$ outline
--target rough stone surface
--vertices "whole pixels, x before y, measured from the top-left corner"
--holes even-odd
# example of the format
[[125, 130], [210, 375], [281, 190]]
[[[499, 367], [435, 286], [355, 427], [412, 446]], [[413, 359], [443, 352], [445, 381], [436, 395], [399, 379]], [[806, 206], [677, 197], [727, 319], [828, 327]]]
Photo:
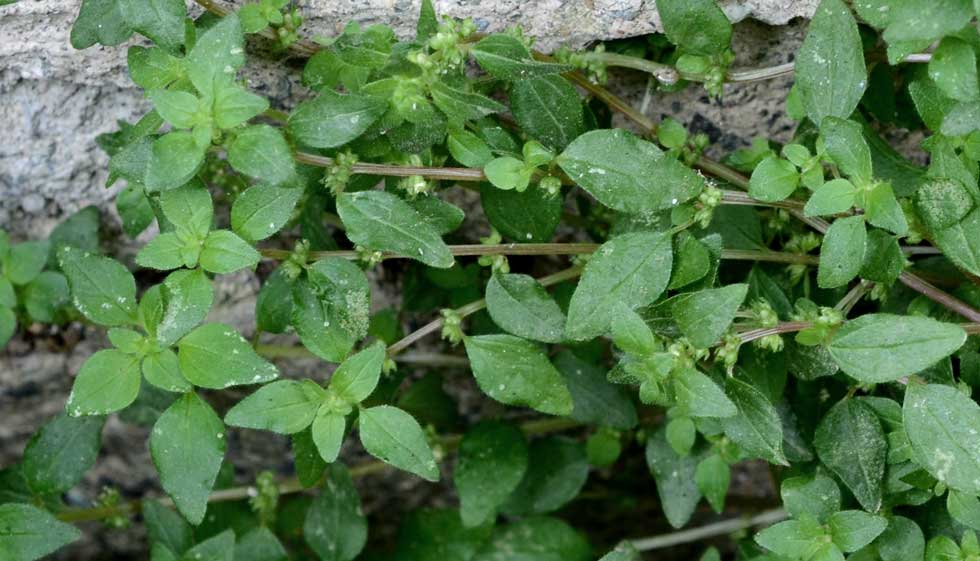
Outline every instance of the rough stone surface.
[[[0, 227], [19, 237], [45, 237], [58, 220], [90, 203], [100, 207], [109, 230], [119, 230], [111, 202], [119, 188], [103, 189], [107, 160], [95, 144], [95, 135], [116, 129], [116, 119], [133, 120], [149, 108], [140, 91], [131, 85], [125, 71], [125, 46], [74, 51], [68, 44], [68, 35], [79, 1], [24, 0], [0, 9], [0, 121]], [[61, 409], [82, 361], [106, 343], [100, 329], [71, 326], [64, 329], [38, 329], [14, 339], [0, 355], [0, 469], [17, 460], [32, 432]], [[650, 90], [644, 74], [615, 71], [610, 86], [654, 119], [670, 116], [712, 138], [716, 155], [743, 145], [759, 134], [785, 142], [793, 128], [782, 107], [792, 78], [727, 86], [722, 100], [710, 100], [698, 86], [672, 95]], [[472, 16], [489, 32], [520, 22], [545, 50], [563, 43], [580, 46], [590, 41], [649, 33], [660, 29], [653, 0], [554, 0], [518, 1], [436, 0], [438, 11], [458, 16]], [[105, 426], [103, 451], [96, 467], [66, 499], [77, 504], [89, 504], [103, 485], [118, 486], [128, 499], [159, 491], [145, 442], [148, 430], [113, 419]], [[349, 19], [388, 23], [403, 33], [415, 24], [416, 0], [306, 0], [298, 3], [308, 17], [307, 32], [335, 35]], [[756, 67], [788, 62], [802, 40], [805, 24], [798, 20], [779, 28], [748, 20], [736, 26], [734, 41], [738, 67]], [[442, 504], [453, 501], [447, 487], [432, 487], [390, 471], [370, 479], [370, 488], [363, 488], [367, 513], [401, 512], [417, 504]], [[287, 473], [291, 460], [286, 439], [253, 431], [231, 431], [228, 455], [238, 468], [238, 482], [250, 481], [262, 468]], [[145, 559], [145, 546], [139, 526], [126, 532], [99, 531], [99, 525], [86, 525], [84, 540], [59, 554], [59, 559]], [[249, 334], [257, 282], [251, 274], [219, 277], [212, 320], [228, 322]], [[251, 60], [248, 76], [251, 87], [272, 99], [275, 106], [288, 107], [307, 94], [293, 74], [266, 60]], [[812, 13], [816, 0], [747, 0], [722, 3], [731, 19], [755, 18], [775, 25]], [[469, 376], [455, 376], [447, 383], [466, 415], [493, 405], [477, 398]], [[322, 361], [281, 362], [283, 376], [325, 378], [327, 371]], [[374, 310], [397, 303], [398, 287], [374, 278]], [[246, 393], [210, 395], [219, 412]], [[475, 237], [486, 233], [477, 213], [463, 226]], [[131, 262], [133, 246], [113, 247], [112, 252]], [[364, 453], [352, 445], [344, 453], [346, 460], [361, 458]], [[471, 194], [463, 194], [459, 204], [471, 209], [476, 205]]]

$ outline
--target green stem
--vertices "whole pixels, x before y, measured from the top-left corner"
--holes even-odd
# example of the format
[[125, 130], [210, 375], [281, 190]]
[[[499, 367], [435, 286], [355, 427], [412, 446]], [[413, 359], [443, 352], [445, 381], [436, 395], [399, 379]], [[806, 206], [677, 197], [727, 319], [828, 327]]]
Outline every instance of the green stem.
[[747, 343], [757, 339], [760, 339], [770, 335], [776, 335], [797, 332], [812, 326], [812, 322], [800, 321], [794, 321], [790, 322], [782, 322], [771, 328], [761, 328], [744, 331], [739, 334], [742, 344]]
[[763, 512], [753, 517], [740, 517], [709, 524], [704, 526], [657, 536], [629, 540], [638, 551], [647, 551], [675, 546], [688, 543], [696, 542], [709, 538], [731, 534], [743, 530], [760, 526], [768, 526], [784, 520], [789, 516], [784, 509], [776, 509]]

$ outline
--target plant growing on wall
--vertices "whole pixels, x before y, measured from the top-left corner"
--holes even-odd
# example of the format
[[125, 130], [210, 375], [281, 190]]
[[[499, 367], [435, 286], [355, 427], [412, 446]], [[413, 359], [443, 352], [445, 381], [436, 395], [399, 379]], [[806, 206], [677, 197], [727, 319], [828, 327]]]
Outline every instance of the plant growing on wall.
[[[745, 560], [974, 560], [980, 558], [980, 407], [970, 395], [980, 380], [980, 256], [980, 90], [975, 6], [966, 0], [822, 0], [792, 64], [760, 69], [737, 68], [730, 22], [712, 0], [657, 0], [665, 36], [544, 55], [517, 29], [485, 35], [471, 22], [439, 17], [425, 0], [414, 38], [398, 38], [388, 26], [348, 24], [337, 37], [304, 39], [301, 12], [287, 1], [265, 0], [228, 8], [203, 0], [204, 14], [192, 20], [183, 0], [84, 0], [70, 38], [76, 48], [120, 45], [136, 33], [150, 41], [128, 49], [128, 68], [153, 110], [99, 139], [110, 158], [108, 184], [125, 183], [115, 203], [127, 235], [155, 232], [135, 257], [135, 269], [99, 252], [98, 211], [86, 208], [45, 240], [14, 243], [0, 234], [0, 346], [22, 325], [76, 322], [105, 331], [109, 344], [81, 363], [63, 413], [38, 429], [19, 462], [0, 471], [0, 560], [38, 560], [79, 538], [79, 522], [145, 523], [152, 561], [284, 559], [635, 560], [645, 551], [749, 529], [726, 554]], [[705, 155], [711, 142], [671, 119], [655, 122], [601, 85], [613, 66], [648, 72], [652, 86], [669, 92], [687, 85], [723, 97], [726, 83], [795, 76], [784, 110], [799, 123], [788, 145], [761, 139], [716, 161]], [[89, 506], [67, 506], [61, 499], [96, 461], [107, 415], [151, 427], [147, 442], [163, 493], [129, 500], [109, 488]], [[395, 540], [378, 538], [368, 525], [354, 481], [392, 467], [429, 482], [448, 480], [458, 503], [408, 513]], [[237, 482], [227, 456], [230, 430], [286, 434], [293, 445], [295, 475]], [[305, 99], [293, 108], [274, 108], [241, 77], [254, 43], [276, 58], [301, 62]], [[209, 320], [216, 276], [254, 270], [262, 281], [251, 331]], [[610, 535], [579, 521], [582, 500], [597, 501], [618, 528], [703, 525], [692, 533]], [[731, 473], [766, 466], [780, 504], [736, 500]], [[470, 378], [488, 406], [460, 417], [442, 378]], [[881, 136], [895, 127], [920, 132], [928, 166], [907, 161]], [[379, 282], [398, 283], [402, 308], [376, 311], [371, 294]], [[289, 364], [294, 358], [315, 358], [322, 366], [314, 378], [298, 380]], [[376, 459], [353, 464], [343, 450], [361, 449]], [[216, 407], [219, 392], [238, 391], [235, 405]], [[720, 559], [720, 551], [703, 547], [705, 560]], [[653, 500], [656, 514], [633, 509]]]

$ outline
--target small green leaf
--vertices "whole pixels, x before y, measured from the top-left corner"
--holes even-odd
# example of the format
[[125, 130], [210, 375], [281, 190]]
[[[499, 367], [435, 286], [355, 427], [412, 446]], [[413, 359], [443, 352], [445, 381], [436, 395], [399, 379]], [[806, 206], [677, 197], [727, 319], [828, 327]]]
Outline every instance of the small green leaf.
[[17, 327], [17, 320], [14, 311], [9, 307], [5, 305], [0, 305], [0, 349], [2, 349], [13, 336]]
[[49, 250], [49, 242], [41, 241], [30, 241], [14, 245], [10, 249], [2, 258], [2, 270], [8, 281], [15, 285], [24, 285], [30, 282], [40, 274], [47, 261]]
[[667, 156], [653, 144], [643, 140], [622, 129], [594, 130], [583, 134], [570, 143], [557, 159], [558, 165], [585, 190], [606, 206], [629, 214], [646, 214], [674, 207], [697, 196], [704, 186], [704, 179], [672, 157]]
[[217, 83], [225, 84], [232, 81], [235, 73], [245, 62], [244, 39], [238, 17], [233, 12], [221, 19], [196, 40], [194, 46], [185, 58], [184, 65], [190, 80], [197, 90], [204, 95], [214, 95]]
[[509, 524], [496, 527], [492, 536], [471, 561], [515, 561], [519, 560], [552, 561], [588, 561], [592, 559], [591, 547], [584, 535], [577, 531], [560, 519], [543, 516], [532, 516]]
[[555, 365], [562, 374], [572, 397], [573, 405], [572, 418], [582, 423], [622, 430], [634, 429], [638, 422], [638, 416], [632, 400], [624, 387], [614, 385], [608, 381], [606, 370], [581, 359], [571, 352], [563, 349], [555, 358]]
[[142, 362], [142, 371], [147, 382], [167, 391], [184, 393], [191, 390], [192, 386], [183, 376], [180, 371], [178, 357], [171, 349], [167, 348], [155, 353], [147, 355]]
[[332, 412], [326, 407], [320, 407], [312, 424], [312, 439], [321, 458], [328, 463], [333, 463], [337, 459], [345, 435], [346, 421], [344, 415]]
[[185, 31], [184, 21], [187, 17], [186, 6], [182, 0], [117, 0], [120, 10], [128, 25], [138, 32], [149, 38], [155, 43], [171, 52], [176, 51], [184, 44]]
[[502, 190], [484, 182], [480, 189], [483, 210], [491, 224], [495, 228], [507, 239], [520, 243], [539, 243], [551, 240], [562, 215], [562, 197], [552, 195], [540, 188], [529, 188], [522, 192]]
[[170, 508], [165, 507], [155, 500], [144, 500], [142, 504], [141, 512], [150, 542], [154, 545], [158, 543], [165, 546], [173, 552], [178, 555], [190, 548], [193, 542], [193, 529], [179, 514]]
[[357, 265], [345, 259], [333, 257], [319, 260], [307, 268], [307, 278], [294, 283], [292, 292], [293, 300], [291, 320], [304, 345], [312, 352], [327, 361], [340, 363], [347, 356], [356, 341], [367, 335], [370, 317], [370, 287], [366, 277]]
[[922, 529], [913, 521], [902, 516], [894, 516], [889, 520], [888, 527], [880, 534], [875, 543], [882, 561], [921, 561], [925, 553], [925, 539]]
[[866, 218], [870, 224], [889, 231], [899, 236], [905, 236], [908, 232], [908, 224], [903, 210], [895, 196], [890, 184], [882, 182], [875, 185], [870, 191], [866, 193], [864, 202]]
[[688, 417], [676, 417], [666, 422], [666, 438], [671, 447], [678, 455], [685, 456], [689, 454], [697, 438], [697, 429], [692, 419]]
[[325, 469], [327, 464], [321, 457], [312, 437], [312, 430], [309, 428], [292, 435], [291, 444], [294, 454], [296, 475], [303, 488], [310, 488], [318, 483]]
[[783, 200], [790, 196], [799, 185], [800, 175], [793, 164], [786, 160], [781, 159], [775, 156], [768, 156], [759, 163], [752, 172], [749, 185], [749, 193], [754, 199], [769, 202], [774, 202]]
[[616, 545], [616, 547], [612, 550], [611, 550], [598, 560], [600, 561], [641, 561], [640, 554], [632, 544], [631, 542], [625, 540]]
[[569, 305], [565, 334], [571, 340], [586, 340], [608, 332], [615, 311], [622, 305], [633, 309], [650, 304], [663, 293], [669, 280], [673, 254], [669, 235], [656, 232], [637, 232], [620, 235], [604, 243], [594, 254], [586, 266]]
[[533, 442], [530, 446], [526, 472], [520, 483], [503, 506], [503, 510], [510, 515], [522, 515], [546, 513], [559, 509], [577, 496], [588, 478], [589, 468], [584, 446], [579, 442], [565, 437], [551, 436]]
[[863, 47], [856, 23], [847, 5], [841, 0], [822, 0], [811, 21], [806, 37], [797, 54], [795, 67], [796, 85], [808, 118], [819, 126], [827, 115], [844, 119], [848, 118], [858, 105], [867, 85], [867, 74], [863, 52]]
[[974, 495], [980, 494], [980, 463], [976, 451], [980, 445], [980, 407], [971, 399], [953, 387], [935, 384], [910, 384], [907, 389], [903, 407], [903, 424], [911, 444], [914, 461], [938, 480], [953, 489]]
[[84, 0], [71, 30], [70, 39], [71, 45], [76, 49], [85, 49], [97, 43], [107, 46], [119, 45], [128, 39], [134, 31], [123, 15], [120, 4], [117, 0]]
[[290, 187], [280, 187], [268, 184], [259, 184], [248, 188], [236, 198], [231, 211], [231, 224], [234, 232], [246, 240], [257, 241], [268, 238], [284, 227], [292, 216], [293, 211], [303, 194], [303, 189]]
[[870, 383], [881, 383], [891, 381], [919, 372], [959, 349], [966, 339], [966, 333], [957, 325], [939, 322], [930, 318], [915, 316], [902, 316], [887, 314], [867, 314], [846, 322], [834, 335], [828, 348], [836, 363], [848, 374], [861, 382]]
[[854, 121], [829, 116], [820, 123], [820, 134], [825, 146], [827, 154], [846, 176], [865, 182], [870, 181], [872, 177], [872, 160], [870, 150], [863, 134], [862, 126]]
[[696, 468], [695, 481], [698, 488], [708, 501], [716, 513], [720, 513], [724, 510], [725, 501], [731, 478], [731, 470], [729, 466], [719, 454], [713, 454], [701, 461]]
[[162, 191], [177, 188], [191, 180], [203, 163], [206, 155], [206, 147], [199, 146], [191, 132], [183, 131], [172, 131], [158, 138], [153, 142], [151, 155], [146, 170], [146, 175], [144, 181], [147, 188], [156, 191]]
[[830, 516], [841, 509], [841, 494], [837, 483], [832, 479], [818, 472], [812, 477], [802, 476], [794, 477], [784, 480], [780, 488], [780, 492], [784, 507], [791, 517], [799, 519], [805, 516], [811, 516], [821, 523], [825, 523]]
[[467, 121], [476, 120], [497, 113], [505, 111], [506, 107], [498, 102], [483, 95], [454, 88], [442, 82], [435, 82], [430, 89], [430, 93], [433, 103], [453, 122], [461, 123]]
[[640, 315], [624, 306], [616, 314], [612, 320], [611, 327], [611, 333], [614, 344], [622, 350], [630, 354], [641, 356], [647, 356], [660, 350], [658, 343], [652, 331]]
[[824, 417], [818, 426], [814, 438], [814, 446], [822, 463], [834, 472], [854, 495], [862, 506], [868, 511], [875, 512], [881, 508], [887, 444], [880, 422], [870, 408], [859, 400], [845, 399], [835, 405]]
[[276, 536], [270, 529], [261, 526], [248, 531], [237, 541], [232, 557], [235, 561], [290, 561], [287, 552]]
[[114, 349], [97, 351], [83, 364], [75, 379], [71, 393], [66, 404], [66, 409], [71, 416], [88, 415], [104, 415], [124, 408], [135, 400], [139, 391], [141, 378], [140, 373], [140, 358]]
[[59, 263], [69, 282], [75, 307], [88, 319], [103, 326], [129, 325], [134, 322], [136, 314], [136, 305], [135, 298], [136, 290], [135, 281], [131, 273], [117, 261], [85, 252], [66, 246], [58, 252]]
[[980, 530], [980, 498], [968, 493], [961, 492], [951, 488], [947, 496], [946, 506], [950, 516], [958, 522], [975, 530]]
[[395, 195], [380, 191], [362, 191], [351, 193], [344, 193], [338, 197], [337, 204], [338, 212], [347, 229], [348, 238], [356, 244], [373, 249], [388, 251], [417, 260], [434, 267], [445, 268], [451, 267], [454, 262], [452, 254], [437, 232], [423, 220], [417, 211]]
[[362, 134], [384, 113], [388, 106], [387, 100], [356, 94], [341, 95], [329, 90], [323, 90], [316, 99], [300, 103], [291, 114], [287, 125], [289, 133], [302, 143], [315, 148], [335, 148], [348, 143]]
[[732, 284], [725, 287], [681, 294], [671, 300], [671, 314], [681, 331], [695, 347], [706, 348], [715, 344], [729, 327], [746, 296], [748, 289], [748, 284]]
[[116, 209], [122, 220], [122, 228], [130, 238], [135, 238], [147, 228], [154, 220], [153, 209], [142, 187], [131, 185], [120, 191], [116, 198]]
[[374, 390], [378, 383], [383, 365], [386, 357], [386, 348], [383, 342], [378, 342], [344, 360], [331, 376], [329, 389], [344, 400], [353, 405], [364, 401]]
[[358, 556], [366, 544], [368, 532], [368, 525], [362, 509], [360, 499], [350, 474], [344, 464], [334, 463], [327, 467], [326, 481], [323, 488], [310, 505], [306, 513], [303, 529], [304, 540], [322, 561], [351, 561]]
[[951, 98], [960, 101], [973, 101], [980, 98], [980, 85], [978, 85], [977, 60], [973, 47], [967, 42], [955, 37], [944, 37], [932, 55], [928, 64], [929, 76], [940, 90]]
[[200, 264], [205, 270], [213, 273], [224, 274], [231, 273], [242, 269], [254, 267], [261, 258], [259, 252], [247, 242], [229, 230], [216, 230], [209, 233], [204, 242], [200, 255]]
[[678, 528], [687, 523], [701, 498], [701, 494], [696, 482], [697, 466], [702, 458], [702, 454], [692, 454], [682, 457], [675, 453], [667, 442], [664, 428], [660, 429], [648, 438], [646, 445], [646, 460], [651, 473], [656, 481], [657, 492], [666, 518], [672, 527]]
[[193, 127], [197, 122], [200, 102], [196, 96], [188, 92], [162, 89], [147, 91], [147, 96], [152, 102], [157, 113], [167, 122], [180, 129], [187, 129]]
[[[234, 83], [218, 83], [216, 87], [213, 108], [214, 122], [220, 129], [231, 129], [266, 111], [269, 107], [269, 101], [261, 96], [255, 94]], [[266, 134], [262, 139], [274, 143], [274, 135]], [[270, 150], [278, 148], [281, 152], [284, 142], [276, 146], [269, 146]], [[247, 139], [251, 134], [247, 128], [243, 133]], [[278, 132], [269, 127], [271, 133]]]
[[263, 383], [274, 379], [279, 375], [276, 367], [258, 356], [247, 341], [232, 327], [218, 323], [209, 323], [198, 327], [182, 338], [178, 344], [180, 368], [186, 379], [198, 387], [220, 389], [236, 385]]
[[726, 381], [725, 387], [726, 393], [738, 410], [738, 415], [722, 418], [722, 426], [726, 435], [740, 447], [749, 457], [762, 458], [774, 464], [789, 465], [783, 449], [783, 432], [782, 421], [778, 413], [763, 393], [751, 385], [730, 376]]
[[693, 368], [682, 368], [673, 373], [674, 387], [677, 403], [684, 415], [695, 417], [712, 417], [723, 418], [737, 416], [738, 410], [736, 406], [719, 386], [706, 375]]
[[519, 192], [524, 191], [527, 187], [531, 178], [532, 170], [527, 167], [524, 162], [516, 158], [509, 156], [502, 156], [489, 161], [484, 168], [484, 172], [488, 180], [497, 188], [503, 190], [515, 190]]
[[181, 559], [186, 560], [215, 561], [233, 561], [233, 557], [235, 550], [235, 534], [233, 530], [227, 529], [219, 534], [205, 540], [190, 548]]
[[[182, 267], [186, 264], [184, 257], [187, 245], [174, 232], [165, 232], [156, 236], [140, 249], [136, 257], [136, 263], [142, 267], [166, 271]], [[194, 262], [190, 265], [196, 265], [196, 259]]]
[[450, 132], [446, 143], [449, 151], [453, 158], [465, 167], [478, 168], [483, 168], [489, 161], [493, 159], [493, 155], [488, 145], [482, 139], [470, 132], [463, 130]]
[[542, 286], [530, 276], [515, 274], [496, 274], [488, 281], [486, 292], [487, 308], [490, 315], [496, 324], [509, 333], [525, 338], [548, 343], [557, 343], [562, 340], [565, 323], [565, 317], [558, 305]]
[[511, 335], [482, 335], [464, 338], [465, 347], [475, 377], [482, 391], [493, 399], [505, 404], [530, 407], [541, 412], [554, 415], [569, 415], [573, 409], [572, 397], [561, 374], [551, 363], [541, 347], [537, 344]]
[[44, 494], [64, 492], [75, 486], [96, 461], [101, 443], [101, 434], [105, 421], [104, 417], [73, 418], [61, 414], [47, 423], [33, 436], [24, 449], [22, 471], [24, 477], [33, 492]]
[[275, 432], [282, 434], [293, 434], [306, 428], [312, 423], [318, 409], [326, 396], [326, 392], [315, 383], [309, 380], [298, 381], [290, 380], [281, 380], [267, 384], [235, 405], [225, 416], [225, 421], [228, 425]]
[[[761, 546], [779, 555], [795, 559], [800, 557], [802, 552], [811, 552], [815, 550], [816, 542], [825, 536], [819, 524], [805, 520], [789, 520], [774, 525], [764, 529], [755, 535], [754, 541]], [[838, 558], [842, 558], [838, 552]], [[815, 557], [813, 559], [823, 559]]]
[[707, 56], [722, 54], [731, 45], [732, 25], [714, 0], [657, 0], [657, 10], [661, 17], [665, 35], [671, 42], [681, 48], [683, 52]]
[[835, 545], [844, 552], [851, 552], [856, 551], [869, 544], [883, 532], [888, 525], [888, 521], [884, 517], [856, 510], [847, 510], [834, 513], [829, 517], [828, 524], [831, 536]]
[[467, 430], [460, 444], [457, 464], [454, 473], [454, 483], [460, 499], [460, 514], [464, 525], [468, 527], [480, 526], [494, 519], [498, 508], [504, 503], [522, 480], [528, 464], [528, 447], [524, 436], [516, 426], [499, 421], [484, 421]]
[[196, 326], [208, 315], [213, 299], [213, 288], [211, 282], [202, 269], [173, 271], [164, 281], [161, 293], [165, 304], [162, 317], [152, 329], [156, 331], [156, 339], [162, 346], [170, 346]]
[[192, 391], [177, 400], [157, 419], [148, 441], [153, 461], [159, 474], [162, 487], [171, 497], [180, 513], [192, 524], [199, 524], [203, 519], [208, 499], [222, 463], [225, 451], [224, 425], [211, 407]]
[[372, 455], [393, 466], [415, 474], [429, 481], [439, 481], [439, 470], [422, 428], [411, 415], [396, 407], [384, 405], [361, 410], [359, 418], [360, 438], [365, 449]]
[[27, 504], [8, 503], [0, 506], [0, 551], [6, 561], [34, 561], [56, 551], [62, 547], [79, 539], [82, 534], [76, 528], [57, 519], [48, 512]]
[[829, 181], [817, 188], [806, 204], [804, 211], [805, 216], [813, 216], [830, 215], [845, 212], [853, 208], [856, 198], [857, 190], [849, 180], [841, 178]]
[[292, 154], [282, 134], [279, 130], [267, 125], [253, 125], [238, 133], [228, 149], [228, 161], [236, 171], [274, 185], [286, 182], [295, 176], [296, 170]]
[[548, 75], [515, 81], [511, 88], [509, 98], [511, 110], [519, 126], [533, 138], [556, 150], [562, 150], [586, 130], [582, 101], [577, 91], [564, 77], [557, 75]]
[[160, 206], [164, 215], [180, 236], [186, 239], [203, 240], [211, 228], [213, 217], [213, 202], [209, 192], [200, 181], [194, 181], [178, 188], [166, 191], [159, 196]]
[[572, 69], [565, 65], [534, 61], [530, 52], [520, 40], [510, 35], [497, 33], [490, 35], [472, 46], [471, 51], [478, 64], [491, 75], [496, 78], [509, 81], [516, 81], [543, 75], [561, 73]]
[[858, 275], [864, 260], [867, 243], [867, 233], [863, 216], [852, 216], [839, 218], [832, 223], [825, 236], [820, 251], [820, 258], [817, 277], [818, 285], [822, 288], [834, 288], [845, 285]]

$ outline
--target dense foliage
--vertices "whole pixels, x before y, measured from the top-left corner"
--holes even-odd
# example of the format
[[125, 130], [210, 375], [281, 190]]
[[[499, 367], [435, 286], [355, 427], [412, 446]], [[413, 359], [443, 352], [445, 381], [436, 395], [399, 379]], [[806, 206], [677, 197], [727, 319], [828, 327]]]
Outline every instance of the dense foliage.
[[[119, 45], [138, 32], [153, 45], [128, 47], [128, 68], [154, 109], [99, 141], [111, 158], [108, 183], [126, 182], [116, 202], [126, 234], [135, 238], [156, 223], [158, 231], [135, 256], [141, 284], [124, 264], [100, 253], [97, 210], [76, 213], [45, 241], [0, 242], [0, 345], [23, 324], [81, 322], [106, 329], [110, 345], [80, 366], [63, 413], [38, 429], [19, 463], [0, 471], [0, 560], [37, 560], [80, 537], [72, 523], [100, 520], [120, 527], [139, 517], [147, 530], [152, 561], [318, 559], [617, 561], [640, 559], [640, 551], [758, 526], [724, 554], [742, 560], [980, 560], [980, 407], [970, 394], [980, 386], [980, 333], [980, 89], [975, 5], [967, 0], [822, 0], [793, 65], [734, 71], [731, 24], [712, 0], [657, 0], [665, 35], [543, 56], [518, 29], [484, 36], [471, 21], [439, 19], [425, 0], [414, 39], [400, 39], [386, 26], [349, 24], [337, 38], [302, 39], [302, 15], [285, 0], [261, 0], [231, 12], [201, 0], [208, 12], [192, 21], [183, 0], [84, 0], [71, 37], [75, 48]], [[698, 86], [723, 96], [726, 83], [796, 75], [784, 108], [799, 124], [790, 144], [761, 139], [716, 161], [704, 156], [710, 140], [670, 119], [655, 123], [603, 88], [610, 66], [646, 71], [661, 91]], [[151, 427], [148, 444], [164, 495], [127, 502], [109, 488], [89, 508], [67, 507], [61, 500], [96, 461], [107, 415]], [[459, 508], [422, 508], [402, 520], [397, 540], [370, 531], [354, 481], [389, 465], [431, 482], [450, 476]], [[229, 428], [291, 435], [296, 476], [283, 479], [267, 471], [240, 488], [225, 457]], [[250, 89], [241, 74], [253, 43], [271, 57], [301, 62], [306, 99], [286, 113]], [[250, 342], [230, 326], [209, 321], [215, 276], [246, 270], [262, 277]], [[633, 511], [654, 496], [665, 520], [675, 528], [712, 518], [705, 510], [746, 516], [697, 533], [645, 538], [577, 524], [582, 499], [619, 519], [611, 528], [661, 528], [658, 516]], [[761, 471], [770, 477], [782, 504], [730, 500], [731, 474]], [[453, 376], [458, 394], [462, 367], [491, 405], [461, 417], [441, 378]], [[922, 133], [925, 168], [903, 157], [880, 135], [898, 128]], [[380, 282], [399, 283], [402, 309], [376, 310], [371, 292]], [[317, 379], [295, 379], [289, 359], [313, 356], [324, 364]], [[217, 392], [238, 385], [252, 392], [231, 407], [214, 407]], [[424, 353], [404, 351], [440, 329], [445, 342], [425, 341]], [[361, 449], [381, 461], [349, 465]], [[627, 129], [612, 126], [613, 112], [626, 116]]]

